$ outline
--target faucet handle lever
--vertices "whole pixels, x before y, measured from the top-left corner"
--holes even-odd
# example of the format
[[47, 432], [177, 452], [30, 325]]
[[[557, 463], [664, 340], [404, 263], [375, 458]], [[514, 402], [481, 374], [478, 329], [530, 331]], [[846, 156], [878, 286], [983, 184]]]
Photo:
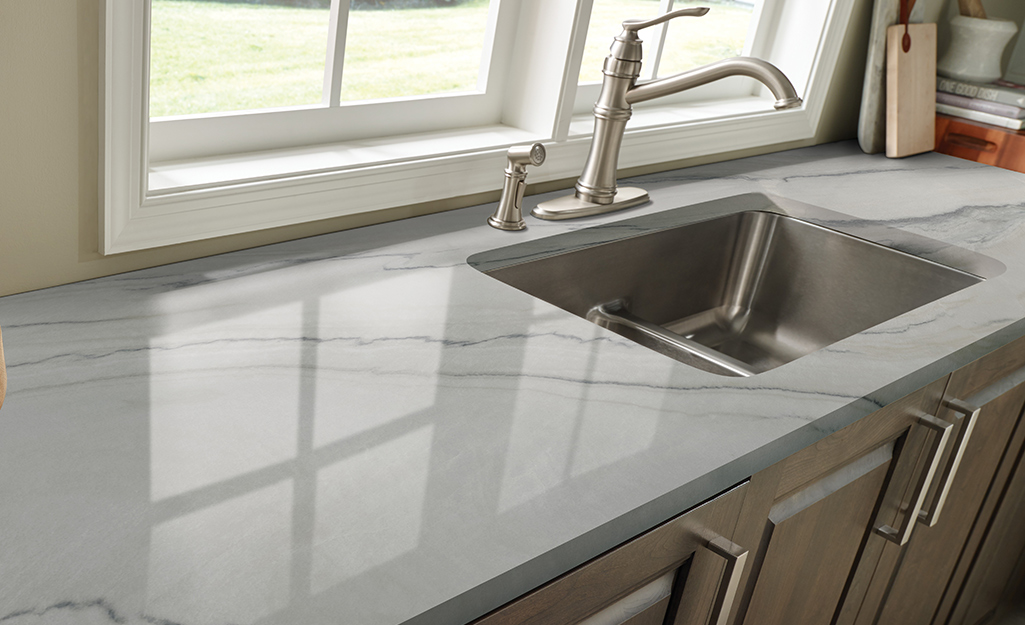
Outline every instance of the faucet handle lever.
[[676, 10], [662, 15], [655, 18], [646, 20], [634, 19], [624, 21], [622, 24], [624, 31], [636, 31], [656, 25], [681, 16], [692, 16], [699, 17], [705, 15], [710, 9], [706, 7], [693, 7]]

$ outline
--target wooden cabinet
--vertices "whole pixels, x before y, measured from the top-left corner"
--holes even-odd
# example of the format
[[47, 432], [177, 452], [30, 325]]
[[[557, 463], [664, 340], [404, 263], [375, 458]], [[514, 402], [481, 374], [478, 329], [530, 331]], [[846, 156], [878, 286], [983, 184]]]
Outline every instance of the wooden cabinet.
[[[978, 625], [997, 612], [1011, 591], [1020, 588], [1025, 544], [1025, 469], [1021, 469], [1025, 430], [1021, 415], [1025, 404], [1025, 338], [1008, 345], [789, 458], [755, 477], [735, 536], [746, 542], [761, 528], [764, 538], [753, 554], [734, 622], [754, 625], [781, 623], [860, 625]], [[776, 485], [772, 500], [753, 488]], [[789, 503], [802, 494], [811, 505]], [[787, 530], [785, 524], [795, 524], [799, 530]], [[948, 434], [939, 435], [940, 423]], [[886, 525], [899, 531], [881, 530]]]
[[[978, 547], [1007, 483], [1006, 472], [998, 469], [1016, 461], [1021, 445], [1014, 437], [1025, 402], [1025, 350], [1022, 345], [1012, 344], [954, 373], [951, 377], [945, 395], [945, 404], [961, 407], [961, 415], [948, 406], [940, 416], [951, 421], [960, 417], [958, 427], [962, 436], [971, 423], [965, 413], [973, 407], [979, 408], [970, 436], [962, 445], [950, 444], [945, 462], [952, 463], [951, 455], [963, 448], [959, 469], [951, 481], [945, 504], [932, 526], [920, 524], [909, 543], [896, 557], [899, 564], [890, 570], [879, 571], [874, 584], [886, 589], [886, 599], [878, 606], [868, 606], [879, 615], [869, 622], [891, 625], [911, 623], [945, 623], [962, 596], [965, 602], [972, 602], [977, 591], [961, 592], [980, 553]], [[1003, 574], [1005, 584], [1025, 543], [1025, 527], [1017, 527], [1018, 536], [999, 541], [1010, 562]], [[995, 554], [982, 556], [981, 561], [993, 562]], [[939, 479], [934, 491], [945, 484]], [[958, 622], [976, 623], [977, 619]]]
[[964, 582], [961, 586], [949, 623], [953, 625], [973, 625], [988, 622], [991, 616], [999, 614], [1002, 609], [1025, 604], [1025, 586], [1022, 581], [1025, 570], [1025, 563], [1022, 556], [1025, 545], [1025, 470], [1020, 445], [1025, 434], [1020, 423], [1015, 442], [1019, 447], [1018, 453], [1012, 458], [1008, 457], [1008, 465], [1013, 465], [1013, 472], [1005, 486], [993, 495], [999, 496], [999, 505], [987, 526], [976, 556], [970, 564]]
[[1025, 337], [893, 403], [751, 477], [748, 482], [616, 548], [477, 621], [476, 625], [536, 624], [641, 625], [982, 625], [1025, 590]]
[[747, 550], [731, 542], [748, 486], [744, 484], [606, 553], [475, 622], [475, 625], [550, 624], [569, 625], [580, 623], [599, 625], [623, 624], [636, 625], [684, 625], [725, 624], [725, 614], [732, 605], [740, 573], [745, 567]]
[[936, 144], [935, 151], [941, 153], [985, 164], [1025, 173], [1025, 130], [1015, 131], [961, 118], [937, 114], [936, 119]]
[[[939, 613], [951, 625], [973, 625], [984, 622], [1011, 603], [1022, 603], [1022, 577], [1025, 573], [1025, 564], [1022, 559], [1025, 548], [1025, 464], [1025, 419], [1022, 415], [1021, 389], [1025, 382], [1025, 338], [1008, 346], [953, 375], [951, 389], [958, 383], [958, 374], [964, 374], [966, 390], [960, 392], [966, 395], [976, 392], [981, 404], [987, 396], [997, 398], [1005, 407], [1002, 415], [994, 411], [991, 416], [1013, 422], [1014, 428], [1009, 437], [1009, 442], [1001, 448], [995, 443], [986, 449], [979, 448], [979, 454], [1000, 457], [964, 545], [963, 551], [948, 585], [950, 589], [941, 601]], [[978, 391], [983, 385], [975, 380], [992, 380], [987, 386]], [[978, 424], [987, 413], [985, 406]]]
[[855, 621], [871, 576], [852, 576], [852, 570], [869, 571], [890, 541], [902, 542], [913, 528], [913, 519], [924, 503], [925, 489], [936, 470], [935, 456], [948, 440], [950, 428], [932, 417], [938, 407], [946, 381], [938, 381], [771, 467], [751, 481], [761, 492], [752, 492], [737, 534], [739, 541], [756, 541], [758, 547], [734, 621], [751, 625], [799, 624], [813, 625]]

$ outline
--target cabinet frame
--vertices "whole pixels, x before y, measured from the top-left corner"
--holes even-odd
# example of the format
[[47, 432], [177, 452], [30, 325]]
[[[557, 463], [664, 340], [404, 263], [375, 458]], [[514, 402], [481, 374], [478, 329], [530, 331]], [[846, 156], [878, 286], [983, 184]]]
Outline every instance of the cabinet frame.
[[[761, 575], [777, 576], [779, 563], [767, 563], [773, 528], [770, 516], [774, 507], [823, 481], [829, 476], [849, 468], [857, 461], [892, 445], [892, 457], [873, 509], [860, 512], [870, 517], [846, 580], [834, 606], [826, 606], [833, 620], [853, 622], [868, 590], [872, 572], [882, 555], [888, 541], [874, 531], [883, 524], [898, 527], [906, 514], [901, 508], [927, 476], [922, 473], [928, 469], [930, 434], [919, 424], [922, 417], [936, 414], [947, 381], [944, 377], [794, 454], [754, 476], [751, 481], [752, 491], [747, 498], [736, 535], [738, 541], [753, 545], [752, 565], [742, 581], [743, 594], [731, 619], [733, 625], [771, 620], [771, 615], [750, 613]], [[832, 492], [821, 494], [822, 500], [834, 496]]]
[[662, 577], [675, 575], [669, 595], [616, 622], [629, 625], [731, 625], [796, 622], [832, 625], [892, 625], [907, 622], [924, 625], [974, 625], [1005, 608], [1008, 593], [1025, 584], [1025, 534], [1018, 529], [1025, 507], [1025, 340], [1024, 336], [890, 404], [761, 471], [737, 487], [625, 543], [474, 622], [478, 625], [580, 623]]
[[[732, 539], [749, 484], [745, 482], [605, 553], [473, 622], [473, 625], [538, 625], [556, 623], [568, 625], [579, 622], [614, 604], [670, 572], [679, 569], [669, 597], [655, 605], [669, 613], [673, 625], [705, 625], [719, 600], [724, 601], [726, 611], [732, 604], [730, 581], [735, 589], [740, 575], [730, 575], [731, 569], [721, 555], [722, 551], [734, 550], [735, 567], [743, 571], [746, 558], [746, 549], [736, 550]], [[648, 622], [663, 623], [662, 619], [652, 621], [643, 613], [624, 623], [644, 625]]]

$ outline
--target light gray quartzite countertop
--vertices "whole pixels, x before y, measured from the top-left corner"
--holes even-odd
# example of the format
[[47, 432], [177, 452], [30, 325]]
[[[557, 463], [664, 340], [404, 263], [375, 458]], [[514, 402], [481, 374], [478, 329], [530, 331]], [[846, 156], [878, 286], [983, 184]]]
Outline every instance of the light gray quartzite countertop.
[[[614, 215], [567, 222], [528, 220], [529, 230], [507, 234], [484, 225], [494, 204], [307, 239], [0, 299], [11, 392], [0, 416], [0, 624], [57, 623], [347, 625], [462, 623], [478, 616], [1025, 332], [1025, 176], [932, 153], [899, 161], [864, 155], [849, 141], [640, 178], [653, 203]], [[719, 377], [675, 362], [483, 275], [465, 263], [467, 256], [496, 247], [756, 190], [887, 224], [990, 256], [1008, 266], [1006, 272], [779, 368], [747, 379]]]

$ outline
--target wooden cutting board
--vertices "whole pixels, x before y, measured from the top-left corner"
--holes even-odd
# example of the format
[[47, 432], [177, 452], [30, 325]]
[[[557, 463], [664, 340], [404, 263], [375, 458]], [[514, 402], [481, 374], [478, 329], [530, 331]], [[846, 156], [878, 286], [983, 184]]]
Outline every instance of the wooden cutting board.
[[[899, 22], [899, 4], [893, 0], [875, 0], [863, 86], [858, 131], [858, 139], [862, 150], [869, 154], [881, 153], [885, 151], [886, 133], [886, 28]], [[946, 7], [946, 0], [919, 0], [912, 4], [909, 21], [913, 23], [937, 23]]]
[[911, 39], [910, 48], [905, 53], [902, 43], [905, 32], [905, 25], [890, 26], [887, 30], [886, 117], [886, 156], [897, 158], [934, 150], [935, 142], [936, 61], [936, 24], [910, 24], [907, 31]]

